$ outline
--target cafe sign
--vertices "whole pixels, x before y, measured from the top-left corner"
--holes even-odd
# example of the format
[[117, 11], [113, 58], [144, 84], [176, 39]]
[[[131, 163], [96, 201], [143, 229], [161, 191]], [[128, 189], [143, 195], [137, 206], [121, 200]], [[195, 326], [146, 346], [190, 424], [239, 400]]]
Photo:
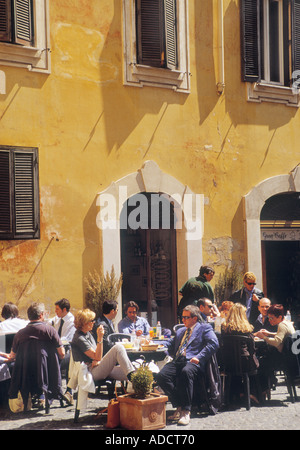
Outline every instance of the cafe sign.
[[273, 228], [269, 228], [271, 229], [265, 229], [261, 230], [261, 239], [264, 241], [300, 241], [300, 229], [281, 229], [276, 230]]

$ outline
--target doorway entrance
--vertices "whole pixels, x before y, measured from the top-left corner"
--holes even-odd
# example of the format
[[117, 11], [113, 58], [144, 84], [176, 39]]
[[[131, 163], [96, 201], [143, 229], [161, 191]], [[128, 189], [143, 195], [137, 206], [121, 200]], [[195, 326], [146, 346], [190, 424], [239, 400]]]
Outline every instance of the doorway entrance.
[[161, 194], [144, 192], [135, 195], [128, 199], [122, 210], [120, 219], [121, 271], [123, 275], [122, 298], [122, 307], [129, 301], [134, 300], [139, 306], [141, 315], [147, 318], [150, 326], [155, 326], [159, 320], [164, 328], [172, 329], [177, 317], [177, 284], [176, 239], [174, 208], [170, 201]]
[[262, 209], [261, 215], [262, 260], [264, 283], [264, 292], [267, 297], [271, 299], [272, 303], [278, 303], [283, 304], [286, 308], [295, 312], [299, 311], [300, 305], [300, 192], [290, 192], [275, 195], [269, 198]]

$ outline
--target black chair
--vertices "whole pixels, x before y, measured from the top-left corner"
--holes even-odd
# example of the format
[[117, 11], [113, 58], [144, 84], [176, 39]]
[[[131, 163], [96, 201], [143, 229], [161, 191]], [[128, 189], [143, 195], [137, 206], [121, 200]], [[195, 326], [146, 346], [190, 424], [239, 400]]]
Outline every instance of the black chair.
[[10, 353], [11, 351], [13, 340], [16, 334], [17, 333], [9, 333], [5, 335], [5, 351], [6, 353]]
[[131, 341], [131, 336], [130, 334], [122, 333], [113, 333], [108, 335], [107, 339], [110, 344], [113, 344], [117, 342], [121, 342], [123, 338], [124, 339], [129, 339], [127, 340]]
[[32, 338], [20, 344], [16, 356], [15, 365], [14, 363], [9, 391], [9, 399], [16, 399], [20, 391], [22, 397], [25, 411], [27, 410], [29, 395], [32, 397], [44, 395], [45, 401], [45, 412], [49, 413], [51, 400], [56, 399], [60, 400], [61, 407], [63, 404], [63, 400], [61, 380], [61, 375], [58, 355], [55, 348], [49, 343]]
[[222, 384], [217, 360], [216, 355], [212, 355], [212, 356], [207, 362], [205, 369], [205, 373], [199, 375], [194, 385], [193, 400], [193, 404], [198, 407], [199, 410], [203, 410], [203, 405], [209, 414], [214, 415], [221, 409], [223, 401], [223, 395]]
[[300, 331], [296, 331], [293, 335], [286, 337], [284, 341], [284, 346], [282, 352], [282, 365], [279, 369], [283, 371], [285, 378], [288, 391], [292, 403], [298, 400], [297, 399], [296, 385], [299, 385], [300, 381]]
[[[231, 382], [233, 377], [240, 378], [243, 386], [246, 403], [246, 409], [250, 410], [251, 406], [250, 391], [250, 377], [254, 380], [256, 387], [259, 402], [261, 399], [261, 391], [257, 369], [253, 368], [254, 364], [251, 363], [255, 351], [254, 342], [250, 337], [238, 335], [226, 335], [221, 337], [220, 344], [221, 344], [222, 360], [223, 367], [221, 374], [223, 378], [223, 390], [225, 397], [225, 404], [229, 404], [231, 389]], [[245, 356], [245, 348], [246, 348], [249, 355]]]
[[175, 334], [177, 330], [185, 326], [184, 324], [177, 324], [173, 326], [173, 331]]

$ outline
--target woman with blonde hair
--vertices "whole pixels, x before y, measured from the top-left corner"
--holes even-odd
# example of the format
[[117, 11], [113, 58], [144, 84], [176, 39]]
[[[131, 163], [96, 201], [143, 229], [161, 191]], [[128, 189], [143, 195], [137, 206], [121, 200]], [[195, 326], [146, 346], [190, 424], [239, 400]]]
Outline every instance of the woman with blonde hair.
[[97, 344], [91, 332], [95, 321], [95, 313], [87, 308], [76, 312], [74, 323], [76, 330], [71, 343], [72, 353], [74, 361], [78, 361], [86, 363], [95, 381], [106, 378], [109, 376], [114, 379], [122, 381], [128, 380], [130, 381], [134, 368], [128, 357], [124, 345], [116, 343], [103, 357], [103, 344], [104, 328], [101, 324], [97, 329]]
[[[259, 363], [257, 358], [255, 354], [255, 348], [254, 337], [252, 333], [254, 328], [249, 322], [246, 315], [246, 307], [239, 303], [235, 303], [230, 309], [227, 317], [225, 322], [221, 325], [222, 335], [241, 336], [249, 337], [250, 339], [248, 343], [244, 342], [241, 348], [243, 365], [245, 370], [255, 370], [259, 367]], [[259, 403], [259, 402], [256, 396], [257, 394], [254, 390], [250, 379], [250, 388], [253, 393], [255, 392], [255, 395], [251, 394], [251, 398], [255, 403]], [[231, 351], [229, 347], [228, 351]]]
[[250, 335], [252, 332], [254, 327], [250, 324], [246, 316], [246, 307], [239, 303], [234, 303], [230, 309], [226, 321], [222, 325], [222, 330], [224, 333], [237, 334]]

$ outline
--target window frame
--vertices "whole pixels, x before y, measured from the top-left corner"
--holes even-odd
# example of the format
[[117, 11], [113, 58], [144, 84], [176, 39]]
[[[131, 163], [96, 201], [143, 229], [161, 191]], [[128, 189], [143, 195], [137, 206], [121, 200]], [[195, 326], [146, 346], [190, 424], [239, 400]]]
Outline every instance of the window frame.
[[49, 19], [49, 0], [32, 0], [32, 21], [33, 35], [31, 45], [25, 45], [19, 40], [16, 42], [8, 42], [0, 41], [0, 65], [22, 67], [34, 72], [51, 73], [50, 42]]
[[278, 4], [278, 22], [279, 20], [278, 29], [278, 55], [279, 77], [279, 81], [272, 80], [270, 74], [271, 70], [270, 51], [270, 43], [271, 39], [270, 32], [270, 17], [269, 0], [262, 0], [263, 18], [263, 34], [262, 38], [263, 52], [263, 59], [264, 75], [261, 81], [262, 83], [266, 83], [275, 84], [283, 86], [285, 85], [284, 74], [284, 35], [283, 4], [283, 0], [275, 0]]
[[148, 86], [166, 88], [179, 92], [190, 93], [189, 52], [188, 27], [188, 0], [176, 0], [177, 14], [176, 28], [177, 38], [177, 68], [160, 68], [138, 63], [137, 55], [138, 35], [137, 37], [136, 15], [137, 13], [135, 0], [123, 0], [123, 34], [124, 56], [124, 85], [139, 87]]
[[[300, 66], [299, 47], [299, 36], [296, 31], [296, 27], [298, 27], [300, 22], [300, 0], [280, 0], [282, 7], [282, 16], [281, 20], [282, 24], [281, 41], [281, 77], [280, 82], [271, 81], [269, 76], [262, 73], [264, 70], [263, 63], [267, 61], [268, 66], [267, 55], [264, 54], [264, 50], [267, 44], [265, 34], [269, 30], [266, 26], [266, 16], [264, 22], [265, 28], [261, 23], [261, 14], [260, 4], [266, 4], [266, 0], [241, 0], [241, 42], [242, 64], [242, 81], [247, 82], [247, 97], [248, 101], [260, 102], [265, 101], [280, 103], [296, 107], [300, 107], [300, 100], [299, 89], [295, 87], [295, 80], [294, 76], [299, 73]], [[264, 34], [263, 29], [267, 30]]]
[[[40, 239], [39, 174], [39, 165], [38, 148], [25, 147], [0, 146], [0, 155], [5, 153], [7, 156], [6, 161], [7, 165], [2, 170], [2, 176], [0, 179], [0, 200], [2, 196], [3, 203], [0, 207], [1, 212], [6, 211], [7, 220], [2, 222], [3, 228], [0, 228], [0, 240], [15, 240], [36, 239]], [[25, 214], [31, 215], [30, 221], [32, 225], [30, 230], [28, 225], [22, 228], [20, 223], [24, 223]], [[22, 192], [23, 186], [27, 191], [26, 193]], [[20, 177], [24, 164], [25, 168]], [[28, 190], [32, 191], [28, 195]], [[27, 155], [29, 157], [24, 159]]]

